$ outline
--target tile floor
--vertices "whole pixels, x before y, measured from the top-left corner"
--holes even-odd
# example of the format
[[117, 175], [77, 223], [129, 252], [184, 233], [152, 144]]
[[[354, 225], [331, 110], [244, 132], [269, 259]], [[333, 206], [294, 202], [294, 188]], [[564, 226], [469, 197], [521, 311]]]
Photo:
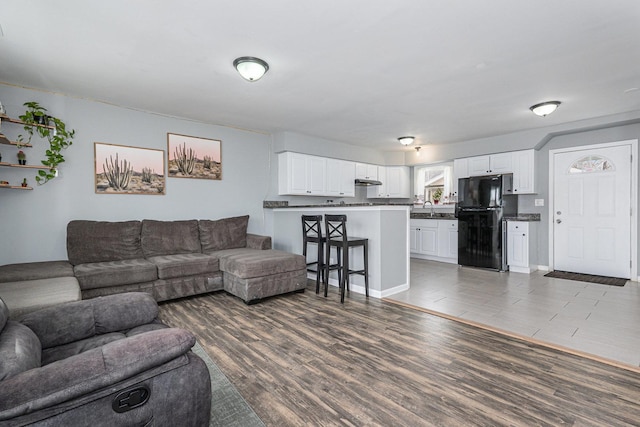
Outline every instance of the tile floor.
[[623, 287], [619, 287], [544, 277], [545, 272], [538, 271], [529, 275], [517, 273], [501, 273], [418, 259], [411, 259], [411, 289], [393, 295], [387, 298], [514, 333], [636, 367], [640, 366], [640, 285], [636, 282], [629, 282]]

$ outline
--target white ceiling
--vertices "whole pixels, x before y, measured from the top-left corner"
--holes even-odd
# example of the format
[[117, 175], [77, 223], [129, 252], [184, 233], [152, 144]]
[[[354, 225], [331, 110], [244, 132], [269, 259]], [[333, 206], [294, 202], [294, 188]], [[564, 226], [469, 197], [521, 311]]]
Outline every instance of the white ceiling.
[[[32, 87], [205, 122], [268, 132], [289, 131], [384, 150], [402, 149], [395, 139], [403, 135], [416, 135], [416, 144], [449, 143], [626, 112], [640, 110], [640, 82], [640, 0], [315, 0], [246, 0], [222, 1], [200, 0], [116, 0], [102, 1], [68, 0], [47, 1], [3, 0], [0, 7], [0, 82]], [[258, 83], [244, 81], [231, 66], [238, 56], [257, 56], [270, 63], [270, 70]], [[546, 119], [532, 115], [528, 107], [545, 100], [561, 100], [562, 106]]]

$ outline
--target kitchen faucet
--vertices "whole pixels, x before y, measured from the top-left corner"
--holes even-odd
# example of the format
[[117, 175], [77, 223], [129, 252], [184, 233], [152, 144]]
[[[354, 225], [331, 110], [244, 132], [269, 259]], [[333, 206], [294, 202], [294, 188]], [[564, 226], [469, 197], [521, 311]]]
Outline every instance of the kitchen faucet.
[[427, 207], [426, 206], [426, 204], [430, 204], [430, 216], [433, 217], [434, 215], [434, 207], [432, 202], [430, 201], [425, 201], [423, 205], [423, 208]]

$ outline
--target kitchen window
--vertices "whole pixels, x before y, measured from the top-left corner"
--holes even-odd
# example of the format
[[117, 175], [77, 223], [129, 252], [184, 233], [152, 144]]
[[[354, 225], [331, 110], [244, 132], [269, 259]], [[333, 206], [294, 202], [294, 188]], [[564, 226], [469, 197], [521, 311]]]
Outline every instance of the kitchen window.
[[454, 194], [457, 190], [453, 186], [453, 163], [445, 163], [436, 165], [414, 166], [414, 188], [415, 200], [420, 203], [430, 202], [434, 204], [442, 204], [455, 203]]

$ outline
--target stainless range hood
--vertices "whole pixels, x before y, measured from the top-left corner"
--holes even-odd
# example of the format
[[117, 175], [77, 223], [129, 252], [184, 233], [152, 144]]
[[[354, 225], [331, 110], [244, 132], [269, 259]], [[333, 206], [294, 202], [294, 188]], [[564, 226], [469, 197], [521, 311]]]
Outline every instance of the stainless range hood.
[[369, 186], [382, 185], [382, 182], [378, 181], [379, 180], [363, 179], [355, 179], [355, 185], [358, 186]]

